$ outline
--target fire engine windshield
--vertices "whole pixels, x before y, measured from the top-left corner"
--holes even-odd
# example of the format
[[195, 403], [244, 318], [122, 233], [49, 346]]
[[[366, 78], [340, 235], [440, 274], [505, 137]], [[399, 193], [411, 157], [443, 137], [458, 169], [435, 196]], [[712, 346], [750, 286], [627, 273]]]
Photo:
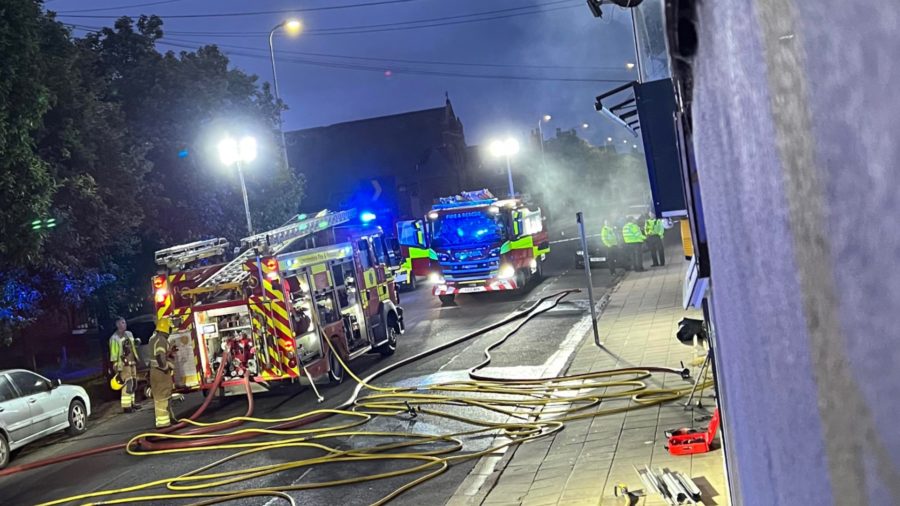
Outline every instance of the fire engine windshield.
[[501, 242], [506, 237], [506, 226], [501, 215], [489, 213], [488, 209], [441, 214], [432, 224], [432, 245], [438, 247], [481, 245]]

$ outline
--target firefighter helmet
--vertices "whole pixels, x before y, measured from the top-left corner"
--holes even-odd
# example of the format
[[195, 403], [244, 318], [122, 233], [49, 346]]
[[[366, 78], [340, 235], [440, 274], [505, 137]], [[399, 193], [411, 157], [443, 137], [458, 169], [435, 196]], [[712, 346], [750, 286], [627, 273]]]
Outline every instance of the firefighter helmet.
[[171, 330], [171, 320], [168, 318], [160, 318], [157, 323], [156, 327], [156, 331], [164, 333], [169, 334]]
[[115, 374], [110, 380], [110, 386], [112, 390], [117, 391], [121, 390], [124, 386], [124, 384], [121, 380], [119, 374]]

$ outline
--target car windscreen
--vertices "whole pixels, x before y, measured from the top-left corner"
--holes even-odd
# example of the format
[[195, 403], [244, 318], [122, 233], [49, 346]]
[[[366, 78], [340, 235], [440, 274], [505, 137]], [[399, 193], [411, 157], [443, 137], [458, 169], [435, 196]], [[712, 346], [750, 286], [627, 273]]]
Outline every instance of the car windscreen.
[[506, 238], [506, 226], [502, 217], [498, 214], [494, 214], [485, 209], [483, 210], [474, 210], [441, 214], [432, 224], [432, 246], [437, 247], [466, 246], [490, 244], [500, 242]]

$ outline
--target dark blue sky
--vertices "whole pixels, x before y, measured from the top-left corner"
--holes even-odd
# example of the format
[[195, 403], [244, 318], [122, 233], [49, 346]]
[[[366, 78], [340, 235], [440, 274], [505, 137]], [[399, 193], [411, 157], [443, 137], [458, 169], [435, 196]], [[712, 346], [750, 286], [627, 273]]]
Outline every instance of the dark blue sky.
[[[504, 75], [530, 78], [632, 80], [636, 73], [625, 68], [633, 59], [630, 18], [624, 10], [607, 6], [603, 20], [592, 18], [583, 0], [412, 0], [404, 3], [298, 13], [307, 30], [298, 37], [276, 36], [275, 42], [281, 94], [290, 108], [284, 115], [287, 130], [439, 106], [448, 92], [458, 115], [463, 119], [469, 144], [480, 144], [495, 135], [509, 133], [523, 138], [544, 113], [554, 116], [544, 129], [548, 138], [557, 127], [568, 128], [587, 122], [591, 127], [580, 133], [596, 144], [603, 144], [608, 136], [633, 143], [634, 138], [593, 111], [593, 97], [619, 83], [501, 79]], [[300, 9], [373, 2], [378, 0], [156, 0], [48, 0], [46, 8], [59, 12], [61, 21], [91, 27], [110, 25], [114, 19], [73, 16], [106, 16], [158, 14], [165, 20], [166, 42], [194, 47], [207, 43], [219, 44], [237, 67], [271, 81], [266, 33], [290, 14], [274, 13], [225, 17], [172, 18], [167, 16]], [[404, 30], [388, 27], [366, 33], [342, 34], [327, 31], [335, 28], [364, 26], [451, 17], [423, 24], [457, 23]], [[463, 62], [498, 66], [432, 64], [383, 61], [379, 59], [398, 59], [437, 62]], [[292, 52], [359, 57], [355, 59], [301, 55]], [[460, 77], [456, 74], [489, 75], [494, 77], [482, 79]], [[450, 75], [427, 75], [404, 73], [404, 69]], [[364, 67], [368, 70], [335, 68], [335, 64]], [[504, 11], [473, 17], [459, 17], [488, 11]], [[325, 65], [313, 65], [296, 60], [315, 60]], [[475, 22], [464, 22], [479, 17], [498, 18]], [[161, 44], [160, 49], [183, 49]]]

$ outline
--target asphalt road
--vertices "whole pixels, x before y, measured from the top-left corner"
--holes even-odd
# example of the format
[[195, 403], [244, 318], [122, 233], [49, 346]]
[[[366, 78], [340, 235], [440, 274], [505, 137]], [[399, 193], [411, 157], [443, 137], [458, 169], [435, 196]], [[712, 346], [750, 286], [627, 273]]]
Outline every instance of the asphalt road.
[[[350, 367], [361, 376], [499, 320], [543, 297], [559, 290], [585, 287], [584, 272], [573, 270], [576, 241], [555, 243], [545, 269], [545, 279], [523, 293], [459, 295], [456, 307], [443, 307], [430, 293], [430, 287], [423, 283], [413, 292], [401, 294], [408, 330], [401, 338], [395, 355], [386, 359], [376, 355], [363, 356], [352, 362]], [[130, 456], [121, 450], [0, 478], [0, 504], [34, 504], [80, 493], [128, 486], [179, 475], [235, 452], [231, 450], [154, 456]], [[585, 293], [571, 295], [565, 304], [535, 319], [494, 353], [490, 372], [496, 375], [536, 376], [545, 370], [562, 368], [578, 341], [570, 330], [581, 322], [587, 310]], [[10, 465], [14, 465], [127, 440], [131, 435], [152, 429], [152, 404], [145, 401], [145, 409], [133, 415], [117, 415], [93, 424], [85, 435], [72, 439], [59, 436], [46, 443], [23, 449]], [[503, 335], [507, 328], [481, 336], [390, 373], [379, 379], [378, 384], [420, 385], [453, 379], [464, 379], [467, 369], [481, 361], [483, 348]], [[290, 385], [256, 396], [255, 416], [272, 418], [286, 417], [317, 408], [337, 406], [348, 397], [355, 385], [350, 377], [340, 386], [320, 386], [326, 400], [319, 405], [309, 388]], [[317, 482], [384, 471], [392, 467], [381, 460], [370, 464], [334, 465], [295, 469], [233, 485], [230, 489]], [[291, 493], [299, 504], [369, 504], [410, 480], [409, 476], [351, 485]], [[395, 498], [394, 504], [443, 504], [475, 464], [474, 459], [452, 466], [446, 473]], [[381, 417], [365, 426], [366, 430], [444, 433], [473, 428], [461, 422], [424, 416], [412, 420], [407, 417]], [[240, 465], [245, 467], [301, 458], [312, 451], [293, 448], [283, 448], [242, 458]], [[246, 404], [242, 398], [231, 398], [204, 415], [204, 422], [245, 414]], [[613, 281], [605, 269], [596, 268], [592, 271], [596, 297], [605, 293]], [[182, 414], [189, 414], [201, 400], [195, 393], [175, 408]], [[465, 452], [486, 448], [490, 441], [486, 438], [467, 440]], [[349, 439], [328, 442], [341, 448], [357, 447], [365, 442]], [[241, 504], [285, 504], [284, 500], [246, 499]], [[161, 500], [153, 504], [180, 504], [171, 500]]]

